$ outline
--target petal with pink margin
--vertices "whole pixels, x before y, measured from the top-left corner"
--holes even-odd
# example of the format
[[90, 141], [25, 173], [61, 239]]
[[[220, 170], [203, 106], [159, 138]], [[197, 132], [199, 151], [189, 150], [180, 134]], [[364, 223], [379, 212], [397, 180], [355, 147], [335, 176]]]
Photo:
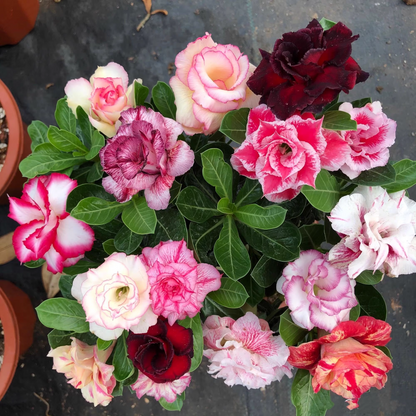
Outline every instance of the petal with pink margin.
[[65, 93], [67, 97], [67, 103], [69, 107], [70, 107], [74, 114], [76, 114], [76, 107], [81, 106], [87, 114], [89, 114], [91, 106], [90, 98], [93, 91], [91, 84], [87, 79], [83, 78], [79, 78], [68, 81], [65, 87]]
[[55, 274], [58, 273], [62, 273], [63, 269], [63, 263], [65, 259], [55, 250], [53, 246], [51, 246], [49, 250], [45, 253], [44, 258], [46, 260], [47, 264], [47, 270]]
[[41, 210], [36, 206], [29, 202], [13, 197], [9, 197], [9, 201], [10, 205], [8, 217], [19, 223], [20, 225], [28, 223], [33, 220], [43, 220], [44, 216]]
[[340, 169], [345, 163], [347, 157], [351, 150], [350, 146], [348, 144], [337, 132], [329, 130], [322, 129], [323, 134], [325, 138], [327, 145], [323, 154], [320, 155], [321, 160], [322, 168], [331, 171], [335, 171]]
[[176, 146], [172, 149], [168, 151], [167, 174], [174, 177], [179, 176], [184, 174], [193, 166], [195, 157], [193, 152], [188, 144], [182, 140], [178, 140]]
[[167, 208], [169, 204], [170, 196], [170, 189], [173, 183], [175, 178], [172, 176], [159, 176], [151, 187], [144, 190], [144, 192], [147, 204], [148, 204], [149, 208], [156, 210], [162, 210]]
[[94, 85], [94, 78], [121, 78], [122, 82], [123, 89], [127, 92], [128, 84], [128, 75], [124, 68], [120, 65], [114, 62], [110, 62], [105, 67], [98, 66], [97, 69], [91, 77], [90, 80], [91, 84]]
[[21, 263], [37, 260], [35, 253], [27, 248], [24, 244], [25, 240], [39, 229], [44, 226], [44, 221], [34, 220], [26, 224], [22, 225], [17, 228], [13, 234], [12, 241], [16, 256]]

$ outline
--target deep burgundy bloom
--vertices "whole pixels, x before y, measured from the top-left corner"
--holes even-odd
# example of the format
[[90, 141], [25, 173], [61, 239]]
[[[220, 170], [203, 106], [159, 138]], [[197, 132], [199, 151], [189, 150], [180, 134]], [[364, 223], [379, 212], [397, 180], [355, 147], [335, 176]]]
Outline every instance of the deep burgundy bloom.
[[185, 328], [177, 323], [169, 325], [167, 319], [159, 317], [157, 324], [149, 328], [147, 334], [134, 334], [131, 331], [127, 339], [127, 349], [128, 355], [136, 368], [156, 383], [162, 383], [171, 382], [178, 379], [190, 370], [193, 353], [193, 334], [191, 328]]
[[302, 112], [319, 113], [326, 104], [330, 103], [342, 91], [347, 93], [358, 83], [366, 80], [370, 74], [363, 71], [354, 59], [350, 57], [352, 50], [352, 42], [358, 39], [359, 35], [352, 36], [352, 31], [340, 22], [325, 32], [318, 21], [314, 18], [306, 28], [283, 34], [282, 39], [277, 39], [272, 53], [260, 50], [263, 59], [247, 83], [250, 89], [256, 94], [261, 95], [261, 104], [267, 104], [278, 118], [284, 120], [293, 115]]

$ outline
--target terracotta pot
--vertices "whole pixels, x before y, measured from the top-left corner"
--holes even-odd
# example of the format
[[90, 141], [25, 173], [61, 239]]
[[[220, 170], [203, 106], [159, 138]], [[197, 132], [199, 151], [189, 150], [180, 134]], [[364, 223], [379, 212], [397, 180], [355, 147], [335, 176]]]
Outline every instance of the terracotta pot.
[[0, 281], [0, 319], [2, 323], [4, 334], [4, 358], [3, 363], [0, 369], [0, 400], [3, 398], [13, 378], [20, 355], [24, 354], [31, 345], [33, 341], [33, 333], [36, 316], [30, 300], [27, 294], [10, 282], [6, 281]]
[[18, 106], [11, 93], [4, 83], [0, 79], [0, 104], [5, 110], [9, 131], [9, 137], [8, 148], [4, 166], [0, 174], [0, 204], [7, 204], [8, 202], [6, 193], [12, 196], [21, 196], [22, 188], [26, 180], [21, 174], [18, 168], [21, 160], [30, 154], [30, 150], [31, 140], [27, 132], [27, 127], [23, 124]]
[[0, 46], [9, 44], [13, 45], [21, 41], [34, 27], [39, 9], [39, 0], [1, 0], [0, 27]]

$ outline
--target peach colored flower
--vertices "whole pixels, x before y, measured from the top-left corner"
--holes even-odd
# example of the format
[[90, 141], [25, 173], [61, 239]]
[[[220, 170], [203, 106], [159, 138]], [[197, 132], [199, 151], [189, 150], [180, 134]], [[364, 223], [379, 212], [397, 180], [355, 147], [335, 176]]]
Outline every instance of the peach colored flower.
[[53, 368], [59, 373], [63, 373], [68, 380], [68, 383], [77, 389], [80, 389], [85, 400], [94, 404], [94, 406], [100, 405], [107, 406], [113, 398], [111, 394], [116, 384], [115, 376], [113, 376], [114, 366], [105, 364], [111, 354], [114, 344], [106, 350], [98, 350], [97, 346], [90, 346], [73, 337], [71, 345], [66, 345], [53, 349], [48, 353], [48, 357], [53, 357], [54, 363]]

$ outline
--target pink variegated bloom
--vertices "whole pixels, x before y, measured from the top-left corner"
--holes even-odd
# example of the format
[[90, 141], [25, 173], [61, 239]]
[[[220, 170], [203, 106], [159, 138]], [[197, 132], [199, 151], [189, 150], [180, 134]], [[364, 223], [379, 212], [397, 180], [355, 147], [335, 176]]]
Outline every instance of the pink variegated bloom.
[[140, 258], [146, 268], [151, 288], [150, 294], [152, 301], [152, 308], [155, 313], [168, 319], [169, 324], [173, 325], [176, 320], [181, 320], [187, 317], [194, 317], [201, 309], [202, 303], [209, 292], [218, 290], [221, 285], [221, 275], [215, 267], [204, 263], [198, 264], [194, 257], [193, 252], [186, 247], [186, 242], [182, 241], [174, 241], [162, 242], [153, 248], [148, 247], [143, 249]]
[[288, 264], [282, 272], [282, 276], [277, 283], [277, 292], [284, 294], [287, 305], [291, 311], [292, 320], [299, 326], [311, 330], [315, 327], [330, 331], [341, 322], [349, 319], [349, 311], [358, 304], [354, 294], [355, 281], [348, 278], [346, 270], [336, 268], [327, 261], [327, 256], [315, 250], [301, 251], [298, 259]]
[[345, 163], [340, 170], [351, 179], [355, 178], [363, 171], [377, 167], [387, 165], [389, 158], [389, 147], [394, 144], [396, 135], [396, 122], [388, 118], [382, 111], [382, 107], [380, 102], [367, 103], [363, 108], [353, 108], [352, 104], [348, 103], [343, 103], [338, 110], [349, 113], [352, 119], [357, 122], [357, 131], [342, 131], [341, 135], [348, 144], [351, 150], [346, 158]]
[[204, 350], [204, 356], [208, 358], [210, 362], [208, 374], [212, 374], [214, 378], [223, 378], [228, 386], [242, 385], [250, 389], [262, 388], [274, 381], [281, 380], [284, 375], [292, 378], [291, 367], [287, 362], [289, 355], [289, 350], [280, 336], [274, 336], [267, 322], [248, 311], [246, 315], [236, 320], [228, 317], [224, 318], [214, 315], [208, 317], [203, 325], [203, 333], [205, 346], [209, 349]]
[[[89, 80], [82, 78], [71, 80], [66, 84], [65, 90], [68, 105], [72, 110], [75, 115], [78, 105], [82, 107], [88, 115], [91, 123], [96, 129], [103, 133], [108, 137], [114, 136], [116, 132], [116, 124], [122, 111], [134, 106], [133, 89], [134, 82], [128, 87], [128, 75], [122, 66], [113, 62], [111, 62], [103, 67], [98, 67]], [[140, 79], [135, 80], [141, 83]]]
[[66, 212], [66, 204], [69, 193], [77, 186], [77, 181], [71, 179], [66, 175], [58, 173], [53, 173], [49, 176], [42, 176], [31, 179], [24, 185], [22, 199], [9, 197], [10, 209], [9, 217], [16, 221], [20, 224], [13, 236], [13, 244], [17, 258], [23, 263], [40, 259], [46, 260], [48, 270], [54, 273], [61, 273], [64, 267], [68, 267], [75, 264], [84, 257], [84, 253], [91, 250], [94, 242], [94, 234], [90, 226], [74, 218]]
[[176, 74], [169, 81], [175, 95], [175, 103], [177, 107], [176, 120], [182, 125], [185, 132], [190, 135], [198, 133], [210, 134], [219, 129], [222, 120], [227, 112], [241, 108], [252, 108], [258, 105], [259, 99], [246, 85], [248, 78], [253, 74], [255, 67], [249, 63], [248, 57], [242, 54], [237, 46], [216, 44], [212, 39], [210, 34], [206, 33], [206, 35], [189, 44], [186, 49], [180, 52], [175, 58]]
[[262, 187], [264, 195], [267, 199], [273, 202], [281, 202], [292, 199], [298, 195], [303, 185], [315, 186], [315, 179], [321, 169], [336, 170], [344, 163], [346, 146], [344, 141], [331, 137], [327, 142], [322, 131], [322, 120], [316, 120], [311, 117], [305, 118], [295, 115], [284, 121], [279, 120], [267, 106], [263, 104], [251, 110], [248, 119], [246, 138], [242, 144], [234, 153], [231, 158], [231, 164], [240, 174], [251, 179], [258, 179]]
[[105, 172], [109, 174], [102, 182], [104, 189], [115, 196], [120, 203], [130, 200], [139, 191], [144, 190], [145, 197], [149, 207], [156, 210], [166, 209], [169, 203], [170, 195], [169, 191], [176, 177], [184, 174], [191, 168], [194, 162], [194, 153], [186, 142], [178, 139], [183, 130], [176, 121], [164, 117], [159, 113], [142, 106], [122, 112], [120, 119], [122, 123], [117, 132], [116, 136], [109, 140], [106, 146], [101, 149], [100, 154], [101, 163]]
[[153, 397], [158, 401], [163, 398], [169, 403], [173, 403], [176, 399], [178, 395], [182, 394], [189, 385], [191, 381], [191, 377], [190, 373], [186, 373], [178, 379], [171, 382], [159, 383], [154, 382], [148, 377], [142, 373], [139, 373], [138, 380], [130, 387], [135, 391], [138, 398], [139, 399], [145, 395]]
[[330, 250], [328, 259], [338, 268], [348, 268], [348, 276], [354, 279], [365, 270], [379, 270], [391, 277], [397, 277], [401, 274], [411, 274], [416, 272], [416, 203], [404, 195], [405, 191], [389, 194], [382, 187], [374, 187], [358, 186], [351, 195], [342, 197], [332, 211], [329, 219], [332, 224], [332, 228], [342, 237], [341, 241]]
[[110, 403], [113, 397], [111, 394], [116, 384], [116, 378], [113, 376], [114, 366], [105, 364], [114, 349], [114, 344], [105, 350], [99, 350], [96, 345], [92, 346], [86, 344], [75, 338], [71, 338], [72, 342], [71, 345], [66, 345], [53, 349], [48, 353], [48, 357], [53, 357], [54, 364], [53, 367], [58, 373], [63, 373], [68, 380], [68, 383], [77, 389], [80, 389], [85, 400], [96, 405], [106, 406]]
[[123, 330], [130, 330], [135, 333], [144, 333], [157, 322], [157, 316], [152, 312], [150, 296], [150, 287], [146, 271], [138, 256], [134, 255], [127, 256], [123, 253], [113, 253], [100, 266], [85, 273], [79, 274], [74, 280], [72, 288], [72, 296], [81, 302], [90, 326], [90, 331], [103, 340], [109, 340], [116, 339], [122, 334]]

